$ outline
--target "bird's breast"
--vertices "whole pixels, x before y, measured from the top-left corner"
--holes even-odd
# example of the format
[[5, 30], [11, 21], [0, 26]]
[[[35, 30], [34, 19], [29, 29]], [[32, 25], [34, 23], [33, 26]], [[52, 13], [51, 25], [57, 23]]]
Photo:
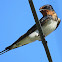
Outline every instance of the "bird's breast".
[[[49, 20], [51, 21], [49, 21], [42, 26], [42, 30], [44, 35], [47, 36], [48, 35], [55, 30], [57, 25], [57, 21]], [[39, 31], [37, 30], [35, 31], [29, 35], [29, 38], [34, 41], [35, 40], [40, 40]]]
[[51, 20], [49, 21], [44, 25], [43, 25], [42, 29], [45, 36], [46, 36], [55, 30], [57, 25], [57, 21]]

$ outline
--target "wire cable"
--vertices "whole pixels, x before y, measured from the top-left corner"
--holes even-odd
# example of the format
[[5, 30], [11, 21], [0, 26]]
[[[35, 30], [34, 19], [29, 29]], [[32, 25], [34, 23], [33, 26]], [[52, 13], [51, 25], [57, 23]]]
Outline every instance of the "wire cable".
[[47, 57], [49, 61], [50, 62], [52, 62], [52, 59], [47, 45], [47, 41], [46, 41], [42, 31], [42, 27], [40, 22], [37, 16], [35, 8], [32, 0], [28, 0], [31, 8], [31, 10], [33, 14], [33, 16], [35, 20], [37, 27], [37, 28], [39, 32], [39, 34], [41, 38], [41, 40], [44, 46], [47, 56]]

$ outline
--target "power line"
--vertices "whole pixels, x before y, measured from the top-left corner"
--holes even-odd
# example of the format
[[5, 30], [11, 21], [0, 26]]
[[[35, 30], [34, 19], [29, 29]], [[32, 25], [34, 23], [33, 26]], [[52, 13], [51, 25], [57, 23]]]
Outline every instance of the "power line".
[[42, 27], [37, 15], [36, 12], [34, 5], [32, 0], [28, 0], [31, 8], [31, 10], [33, 14], [33, 16], [35, 20], [37, 27], [37, 28], [39, 32], [39, 34], [41, 38], [41, 40], [44, 46], [47, 56], [47, 57], [49, 61], [50, 62], [52, 62], [52, 59], [47, 45], [47, 41], [45, 39], [42, 31]]

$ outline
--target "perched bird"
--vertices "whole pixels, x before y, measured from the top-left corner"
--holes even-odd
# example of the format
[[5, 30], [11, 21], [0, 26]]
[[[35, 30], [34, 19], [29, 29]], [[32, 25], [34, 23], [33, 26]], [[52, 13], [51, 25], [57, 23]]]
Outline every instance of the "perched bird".
[[[52, 6], [50, 5], [45, 5], [41, 7], [40, 7], [39, 11], [42, 13], [43, 17], [39, 20], [41, 24], [43, 33], [45, 37], [55, 30], [57, 30], [55, 29], [59, 26], [60, 22], [60, 18], [57, 17], [57, 15], [54, 10]], [[37, 28], [36, 24], [33, 26], [23, 35], [11, 45], [5, 48], [6, 49], [1, 52], [0, 51], [0, 55], [8, 51], [16, 48], [30, 43], [35, 41], [36, 40], [41, 40], [39, 34], [39, 32]]]

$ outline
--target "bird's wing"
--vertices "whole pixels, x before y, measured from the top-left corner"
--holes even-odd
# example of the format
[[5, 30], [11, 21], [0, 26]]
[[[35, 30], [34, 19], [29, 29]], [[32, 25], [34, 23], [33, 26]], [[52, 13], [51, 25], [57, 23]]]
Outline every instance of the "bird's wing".
[[[0, 55], [10, 50], [24, 45], [29, 43], [34, 42], [30, 40], [28, 36], [29, 35], [35, 31], [37, 30], [36, 24], [33, 26], [23, 35], [11, 45], [5, 48], [6, 49], [1, 52], [0, 51]], [[42, 17], [40, 20], [41, 25], [43, 26], [48, 20], [46, 19], [51, 19], [53, 17], [49, 16], [44, 16], [46, 17]]]
[[59, 17], [58, 19], [58, 23], [56, 28], [56, 30], [59, 25], [61, 21]]
[[47, 21], [53, 20], [53, 17], [51, 15], [47, 15], [47, 16], [41, 18], [40, 21], [42, 27], [45, 23], [47, 23]]

